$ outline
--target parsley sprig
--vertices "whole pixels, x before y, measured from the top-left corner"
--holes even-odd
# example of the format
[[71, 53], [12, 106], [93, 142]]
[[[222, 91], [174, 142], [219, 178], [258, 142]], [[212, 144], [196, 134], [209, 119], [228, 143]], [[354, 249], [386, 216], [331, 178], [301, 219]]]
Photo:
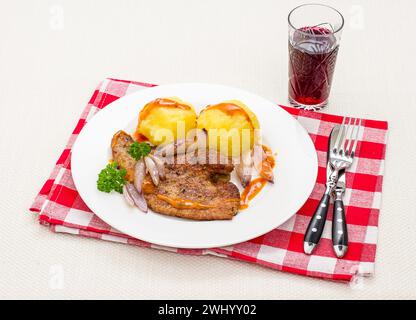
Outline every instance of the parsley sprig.
[[142, 158], [147, 156], [151, 151], [151, 148], [149, 144], [145, 142], [142, 142], [140, 143], [136, 141], [135, 142], [131, 144], [129, 149], [128, 152], [135, 160], [138, 160]]
[[122, 193], [123, 186], [126, 184], [125, 176], [127, 171], [124, 169], [119, 169], [116, 162], [110, 163], [99, 173], [97, 183], [97, 189], [103, 192], [110, 193], [113, 189], [117, 192]]

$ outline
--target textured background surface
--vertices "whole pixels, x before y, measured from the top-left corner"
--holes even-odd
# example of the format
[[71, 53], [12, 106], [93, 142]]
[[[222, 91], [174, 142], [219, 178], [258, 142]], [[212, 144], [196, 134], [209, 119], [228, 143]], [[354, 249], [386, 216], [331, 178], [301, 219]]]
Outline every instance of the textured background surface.
[[51, 233], [37, 224], [27, 209], [56, 160], [91, 93], [99, 81], [108, 76], [157, 83], [188, 82], [192, 81], [221, 83], [249, 90], [277, 102], [285, 103], [287, 92], [287, 12], [300, 1], [153, 1], [46, 1], [0, 1], [0, 75], [0, 141], [2, 149], [0, 156], [0, 298], [257, 298], [416, 298], [416, 232], [416, 187], [410, 165], [416, 163], [415, 138], [416, 99], [414, 85], [416, 41], [412, 41], [416, 23], [412, 14], [416, 8], [414, 1], [326, 1], [342, 11], [347, 21], [339, 54], [331, 100], [327, 112], [389, 120], [390, 129], [375, 278], [362, 280], [351, 286], [286, 274], [251, 265], [213, 257], [192, 257]]

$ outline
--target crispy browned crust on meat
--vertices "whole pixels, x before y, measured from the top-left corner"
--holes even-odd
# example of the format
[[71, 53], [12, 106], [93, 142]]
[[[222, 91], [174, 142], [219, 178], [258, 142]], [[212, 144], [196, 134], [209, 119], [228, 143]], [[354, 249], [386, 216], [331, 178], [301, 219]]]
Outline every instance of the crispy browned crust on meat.
[[118, 163], [119, 166], [127, 170], [126, 178], [129, 182], [133, 182], [134, 178], [134, 168], [136, 161], [128, 152], [130, 146], [134, 141], [132, 137], [124, 131], [120, 130], [113, 137], [111, 142], [111, 146], [112, 150], [113, 160]]
[[[166, 179], [160, 182], [158, 186], [155, 186], [154, 192], [148, 193], [145, 192], [144, 196], [150, 209], [161, 214], [178, 217], [196, 220], [229, 220], [238, 212], [240, 201], [240, 194], [238, 189], [234, 184], [229, 181], [229, 175], [233, 169], [233, 165], [213, 165], [207, 164], [203, 165], [195, 164], [171, 164], [165, 166], [166, 172]], [[172, 199], [183, 199], [188, 200], [208, 206], [210, 208], [198, 209], [192, 209], [176, 208], [164, 200], [159, 198], [157, 194], [166, 196]], [[151, 178], [147, 175], [145, 183], [152, 184]]]

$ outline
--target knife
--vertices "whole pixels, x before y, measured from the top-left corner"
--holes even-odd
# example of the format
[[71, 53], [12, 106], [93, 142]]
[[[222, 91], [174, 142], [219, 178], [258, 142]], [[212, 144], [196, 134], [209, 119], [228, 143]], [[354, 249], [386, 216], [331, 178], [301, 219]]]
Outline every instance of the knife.
[[[326, 220], [331, 194], [333, 190], [327, 186], [326, 191], [321, 200], [315, 212], [310, 221], [304, 237], [304, 252], [307, 254], [312, 254], [322, 235], [324, 228]], [[336, 125], [332, 130], [329, 139], [327, 157], [327, 182], [330, 177], [333, 170], [329, 161], [330, 150], [332, 150], [336, 142], [340, 126]]]
[[335, 197], [333, 209], [332, 232], [332, 238], [333, 248], [335, 253], [338, 258], [342, 258], [346, 253], [348, 249], [348, 238], [347, 227], [343, 202], [343, 196], [345, 192], [346, 185], [345, 178], [345, 171], [340, 172], [337, 184], [334, 190], [334, 197]]

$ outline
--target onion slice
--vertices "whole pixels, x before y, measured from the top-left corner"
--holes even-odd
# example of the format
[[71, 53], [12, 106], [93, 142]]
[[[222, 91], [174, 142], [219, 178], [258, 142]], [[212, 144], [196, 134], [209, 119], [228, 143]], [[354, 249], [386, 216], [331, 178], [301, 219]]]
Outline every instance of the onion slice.
[[139, 193], [143, 192], [142, 191], [142, 185], [146, 174], [145, 165], [145, 164], [142, 159], [141, 159], [137, 161], [137, 162], [134, 169], [134, 185], [138, 192]]
[[189, 144], [194, 142], [193, 140], [189, 139], [182, 138], [166, 144], [161, 145], [156, 149], [155, 156], [164, 155], [167, 157], [174, 156], [172, 155], [178, 154], [182, 154], [186, 153], [186, 149]]
[[125, 184], [123, 187], [123, 195], [127, 203], [131, 206], [135, 206], [135, 204], [132, 197], [130, 195], [128, 191], [127, 192], [127, 187]]
[[148, 207], [146, 201], [141, 193], [138, 192], [133, 184], [129, 183], [125, 185], [126, 187], [127, 192], [130, 196], [132, 199], [134, 203], [142, 212], [146, 212], [148, 211]]
[[208, 137], [206, 131], [202, 129], [198, 129], [197, 134], [197, 139], [198, 149], [206, 149], [207, 145], [207, 139]]
[[154, 162], [158, 171], [158, 172], [160, 179], [164, 180], [165, 178], [165, 171], [164, 164], [163, 160], [151, 154], [149, 154], [149, 156]]
[[235, 165], [236, 172], [239, 179], [243, 187], [245, 187], [251, 182], [252, 176], [251, 170], [252, 168], [251, 166], [247, 166], [242, 163]]
[[235, 159], [240, 161], [235, 166], [235, 167], [237, 175], [243, 187], [245, 187], [251, 182], [252, 176], [253, 160], [251, 154], [251, 152], [245, 152], [239, 158]]
[[173, 141], [173, 142], [161, 145], [156, 148], [155, 154], [158, 155], [165, 155], [166, 157], [173, 156], [175, 153], [175, 146], [177, 142], [175, 141]]
[[274, 183], [273, 166], [269, 161], [269, 156], [261, 145], [255, 145], [253, 151], [253, 160], [254, 166], [257, 171], [261, 177], [267, 180], [272, 183]]
[[159, 173], [156, 166], [155, 162], [149, 157], [145, 157], [144, 159], [145, 163], [147, 169], [150, 174], [151, 178], [153, 182], [156, 186], [159, 184]]

